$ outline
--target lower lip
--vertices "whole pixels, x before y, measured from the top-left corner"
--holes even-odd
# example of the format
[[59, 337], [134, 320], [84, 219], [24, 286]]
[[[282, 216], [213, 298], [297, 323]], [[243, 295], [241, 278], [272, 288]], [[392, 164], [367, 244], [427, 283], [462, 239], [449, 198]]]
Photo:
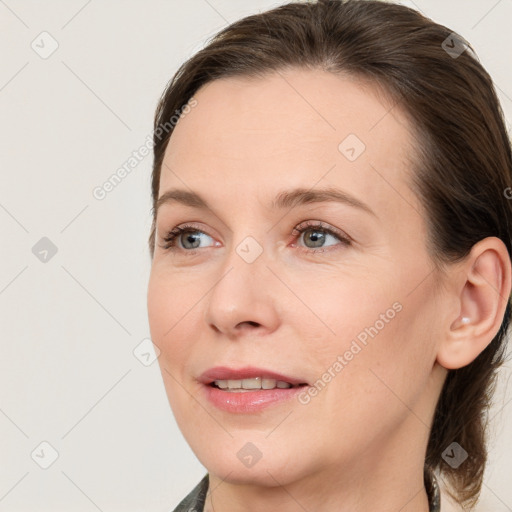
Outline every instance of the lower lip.
[[216, 387], [209, 385], [205, 385], [206, 396], [210, 402], [218, 408], [225, 411], [233, 413], [249, 413], [262, 410], [267, 407], [285, 402], [295, 397], [304, 390], [308, 386], [303, 386], [288, 388], [276, 388], [268, 390], [257, 390], [241, 392], [234, 392], [224, 391]]

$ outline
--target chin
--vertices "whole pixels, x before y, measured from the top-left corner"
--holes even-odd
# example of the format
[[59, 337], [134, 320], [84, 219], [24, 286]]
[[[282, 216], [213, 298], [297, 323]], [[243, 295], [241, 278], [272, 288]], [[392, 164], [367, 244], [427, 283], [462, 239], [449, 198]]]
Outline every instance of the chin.
[[225, 482], [236, 485], [252, 485], [272, 487], [279, 485], [285, 485], [289, 480], [291, 476], [288, 470], [283, 470], [282, 468], [266, 465], [261, 460], [252, 467], [247, 468], [242, 465], [232, 461], [227, 461], [224, 463], [218, 461], [211, 465], [205, 466], [210, 474], [219, 477]]
[[[234, 484], [249, 484], [273, 487], [277, 485], [284, 485], [301, 477], [303, 472], [297, 464], [298, 460], [291, 460], [284, 446], [273, 446], [269, 439], [258, 441], [258, 432], [253, 436], [249, 434], [237, 436], [223, 442], [216, 443], [214, 438], [208, 446], [194, 446], [193, 450], [196, 456], [203, 466], [212, 474], [226, 482]], [[303, 452], [300, 461], [303, 462]], [[254, 442], [247, 440], [253, 438]]]

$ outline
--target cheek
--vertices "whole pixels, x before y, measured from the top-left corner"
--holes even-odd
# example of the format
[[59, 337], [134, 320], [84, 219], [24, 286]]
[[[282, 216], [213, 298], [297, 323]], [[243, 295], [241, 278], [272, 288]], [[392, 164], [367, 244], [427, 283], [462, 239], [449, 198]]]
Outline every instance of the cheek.
[[[352, 340], [357, 339], [363, 345], [375, 331], [383, 331], [399, 313], [392, 307], [398, 297], [390, 283], [384, 283], [369, 277], [364, 278], [355, 272], [353, 275], [312, 275], [307, 278], [301, 277], [294, 280], [294, 290], [307, 306], [297, 303], [289, 310], [293, 312], [295, 325], [301, 325], [301, 339], [317, 348], [321, 347], [326, 354], [337, 355], [349, 349]], [[330, 362], [325, 359], [324, 364]], [[380, 319], [384, 314], [384, 320]]]
[[171, 272], [162, 265], [155, 263], [152, 268], [148, 284], [147, 299], [148, 317], [151, 331], [155, 338], [172, 338], [174, 333], [181, 323], [186, 322], [188, 314], [194, 309], [194, 305], [198, 302], [200, 290], [183, 274], [176, 272]]
[[[399, 393], [409, 385], [402, 371], [407, 367], [410, 354], [406, 345], [409, 336], [403, 332], [408, 322], [404, 319], [405, 307], [399, 299], [401, 295], [394, 283], [380, 281], [376, 278], [356, 279], [350, 277], [334, 280], [318, 281], [313, 293], [306, 294], [306, 286], [303, 281], [296, 281], [295, 291], [302, 297], [307, 297], [307, 303], [312, 311], [294, 308], [295, 328], [299, 334], [301, 358], [305, 368], [311, 368], [310, 377], [319, 392], [310, 399], [311, 409], [306, 406], [305, 410], [317, 410], [314, 415], [304, 415], [304, 422], [311, 422], [311, 430], [319, 418], [331, 417], [340, 429], [348, 428], [355, 436], [363, 417], [370, 422], [378, 413], [383, 418], [400, 412], [389, 407], [388, 402], [394, 400], [392, 392], [386, 386], [386, 382]], [[325, 436], [337, 430], [322, 423]]]
[[[402, 294], [401, 300], [393, 302], [394, 308], [386, 301], [367, 315], [368, 322], [358, 335], [343, 343], [361, 347], [357, 354], [351, 355], [352, 349], [347, 353], [351, 358], [341, 373], [342, 377], [336, 385], [337, 398], [341, 397], [349, 410], [344, 411], [348, 417], [353, 417], [370, 422], [379, 417], [381, 425], [393, 426], [408, 416], [411, 410], [416, 410], [427, 385], [435, 359], [435, 344], [431, 332], [436, 313], [428, 306], [429, 297], [424, 294], [412, 299]], [[365, 343], [360, 343], [360, 333], [364, 335]], [[418, 410], [417, 413], [420, 418], [424, 414]], [[352, 427], [357, 430], [357, 421]], [[342, 423], [347, 420], [341, 417]]]
[[[148, 318], [152, 342], [160, 349], [159, 363], [162, 369], [166, 368], [170, 372], [181, 382], [184, 365], [189, 358], [190, 342], [191, 336], [199, 339], [194, 330], [199, 328], [199, 313], [197, 293], [193, 293], [194, 288], [167, 272], [161, 271], [157, 268], [153, 268], [151, 272], [148, 286], [147, 301]], [[167, 384], [174, 386], [174, 380], [162, 372]], [[180, 375], [175, 369], [179, 369]]]
[[301, 338], [303, 342], [302, 353], [307, 355], [307, 361], [317, 374], [313, 377], [327, 384], [317, 395], [325, 397], [312, 400], [331, 408], [334, 402], [343, 403], [357, 417], [363, 409], [372, 413], [387, 407], [390, 402], [396, 402], [399, 410], [401, 405], [395, 394], [405, 401], [413, 401], [424, 385], [435, 359], [435, 348], [432, 344], [429, 327], [435, 315], [424, 305], [431, 299], [420, 292], [416, 297], [402, 292], [396, 281], [379, 282], [376, 278], [357, 282], [351, 279], [341, 280], [339, 286], [333, 287], [332, 283], [316, 289], [308, 298], [308, 304], [323, 321], [302, 322]]

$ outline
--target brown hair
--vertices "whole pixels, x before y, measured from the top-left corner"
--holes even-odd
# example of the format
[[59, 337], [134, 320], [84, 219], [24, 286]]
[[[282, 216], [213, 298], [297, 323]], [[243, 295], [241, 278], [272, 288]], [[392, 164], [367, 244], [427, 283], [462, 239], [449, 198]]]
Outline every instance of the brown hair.
[[[258, 77], [289, 67], [319, 69], [353, 76], [378, 86], [407, 114], [412, 123], [416, 147], [413, 163], [413, 187], [424, 208], [428, 229], [427, 248], [437, 269], [464, 258], [479, 240], [492, 236], [500, 238], [512, 255], [511, 238], [512, 210], [504, 192], [512, 182], [512, 154], [502, 111], [491, 79], [474, 54], [472, 47], [453, 31], [404, 6], [372, 0], [321, 0], [316, 3], [293, 2], [237, 21], [213, 37], [204, 48], [181, 66], [167, 86], [159, 102], [155, 116], [154, 163], [152, 178], [153, 223], [149, 240], [151, 258], [155, 248], [155, 208], [159, 193], [160, 174], [164, 153], [173, 129], [162, 138], [160, 129], [203, 85], [215, 79], [236, 76]], [[436, 407], [425, 459], [426, 466], [447, 478], [449, 494], [461, 504], [473, 508], [480, 494], [487, 457], [486, 438], [486, 417], [496, 383], [497, 370], [504, 362], [506, 335], [512, 310], [508, 301], [501, 328], [493, 340], [473, 362], [462, 368], [449, 371]], [[452, 442], [458, 442], [468, 453], [468, 457], [457, 469], [445, 463], [441, 455]]]

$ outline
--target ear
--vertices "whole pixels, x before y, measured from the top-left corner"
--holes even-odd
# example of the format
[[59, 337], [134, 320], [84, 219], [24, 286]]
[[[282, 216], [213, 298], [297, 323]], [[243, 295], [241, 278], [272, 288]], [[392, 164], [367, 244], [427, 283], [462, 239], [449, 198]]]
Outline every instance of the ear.
[[472, 362], [490, 343], [499, 331], [510, 296], [511, 290], [511, 261], [506, 247], [502, 240], [496, 237], [488, 237], [475, 244], [462, 264], [461, 273], [454, 275], [457, 306], [455, 310], [459, 313], [453, 318], [449, 318], [448, 330], [439, 347], [437, 357], [437, 362], [447, 369], [457, 369], [465, 366]]

